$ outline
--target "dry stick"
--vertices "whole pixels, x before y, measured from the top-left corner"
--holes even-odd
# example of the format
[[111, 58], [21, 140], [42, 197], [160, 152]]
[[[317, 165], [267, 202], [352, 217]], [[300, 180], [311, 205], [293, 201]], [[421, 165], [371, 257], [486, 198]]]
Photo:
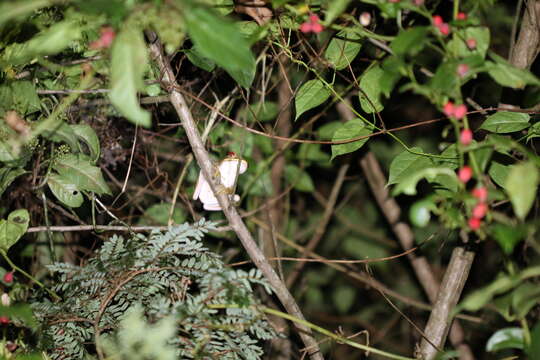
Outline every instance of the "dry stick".
[[[235, 207], [230, 204], [228, 196], [219, 191], [218, 185], [212, 175], [215, 170], [198, 132], [197, 128], [182, 93], [176, 90], [178, 86], [170, 64], [164, 58], [160, 44], [155, 34], [148, 34], [151, 40], [150, 49], [153, 58], [159, 66], [163, 82], [169, 85], [170, 100], [179, 116], [198, 164], [204, 177], [209, 184], [231, 226], [237, 235], [250, 257], [266, 277], [287, 312], [296, 317], [304, 319], [303, 315], [295, 300], [258, 247]], [[302, 340], [307, 348], [311, 349], [310, 357], [314, 360], [324, 359], [309, 327], [297, 322], [296, 327]]]
[[[313, 251], [319, 243], [333, 214], [336, 202], [350, 164], [343, 164], [338, 171], [337, 177], [328, 200], [326, 203], [324, 213], [321, 221], [317, 227], [312, 237], [306, 246], [304, 251], [301, 256], [304, 257], [307, 255], [307, 251]], [[287, 286], [290, 288], [298, 278], [306, 262], [299, 262], [294, 267], [287, 279]]]
[[515, 66], [522, 69], [526, 69], [530, 67], [534, 61], [540, 50], [540, 0], [528, 0], [526, 4], [523, 16], [520, 30], [518, 38], [510, 50], [509, 62]]
[[[376, 201], [387, 219], [398, 239], [403, 249], [407, 250], [414, 247], [414, 236], [409, 226], [405, 223], [400, 221], [400, 216], [401, 210], [395, 199], [389, 196], [389, 192], [386, 186], [386, 179], [374, 154], [370, 152], [360, 161], [361, 165]], [[436, 303], [439, 289], [439, 283], [435, 276], [427, 259], [423, 256], [419, 256], [412, 252], [408, 257], [417, 277], [432, 304]], [[459, 323], [455, 322], [451, 329], [450, 339], [452, 343], [460, 352], [460, 359], [475, 359], [468, 345], [464, 343], [464, 333]], [[436, 344], [444, 344], [444, 340], [440, 341], [432, 338], [430, 340]], [[446, 271], [454, 271], [455, 269], [449, 269]], [[460, 289], [458, 296], [462, 293]]]
[[[443, 347], [447, 337], [452, 322], [451, 313], [455, 307], [459, 299], [467, 278], [474, 259], [474, 252], [465, 250], [461, 247], [455, 247], [452, 253], [451, 259], [446, 271], [439, 290], [437, 299], [435, 303], [424, 331], [429, 337], [430, 341], [439, 347]], [[436, 358], [438, 350], [434, 347], [424, 338], [421, 343], [420, 351], [424, 359], [429, 360]], [[460, 350], [460, 358], [464, 358]]]

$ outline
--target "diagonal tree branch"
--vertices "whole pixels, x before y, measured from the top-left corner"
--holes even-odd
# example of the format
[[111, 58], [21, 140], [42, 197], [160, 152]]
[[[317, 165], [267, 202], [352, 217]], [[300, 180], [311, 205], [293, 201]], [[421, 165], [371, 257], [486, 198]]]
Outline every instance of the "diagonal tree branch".
[[[189, 141], [194, 155], [203, 175], [210, 185], [225, 215], [250, 257], [272, 286], [277, 296], [288, 313], [300, 319], [305, 319], [295, 300], [256, 244], [253, 238], [236, 209], [230, 203], [227, 195], [219, 192], [215, 181], [211, 175], [214, 171], [213, 165], [205, 148], [190, 111], [176, 81], [171, 66], [164, 56], [160, 42], [154, 33], [146, 33], [151, 42], [150, 47], [151, 55], [159, 67], [163, 82], [168, 85], [170, 100], [180, 119]], [[316, 360], [324, 359], [309, 327], [297, 322], [296, 327], [302, 340], [308, 349], [311, 359]]]

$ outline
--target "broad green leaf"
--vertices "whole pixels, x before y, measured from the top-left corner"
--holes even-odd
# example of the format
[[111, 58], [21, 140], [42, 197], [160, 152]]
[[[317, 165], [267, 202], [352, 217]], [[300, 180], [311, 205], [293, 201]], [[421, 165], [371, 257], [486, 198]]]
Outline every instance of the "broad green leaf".
[[459, 83], [460, 79], [456, 74], [457, 63], [453, 61], [448, 61], [442, 63], [437, 69], [434, 76], [430, 79], [429, 84], [431, 91], [441, 99], [445, 97], [457, 97], [459, 94]]
[[[332, 141], [338, 141], [351, 139], [357, 137], [365, 136], [370, 135], [372, 131], [368, 125], [367, 127], [361, 119], [354, 119], [349, 121], [344, 124], [333, 133]], [[363, 139], [348, 143], [333, 145], [331, 147], [332, 151], [332, 155], [331, 160], [337, 156], [345, 154], [350, 153], [357, 150], [365, 144], [369, 138]]]
[[450, 177], [457, 177], [454, 171], [446, 167], [430, 167], [428, 168], [424, 168], [417, 172], [409, 175], [399, 182], [392, 192], [393, 196], [398, 195], [402, 193], [409, 195], [416, 195], [416, 188], [417, 184], [420, 180], [425, 179], [430, 182], [434, 182], [437, 177], [443, 175]]
[[278, 104], [269, 100], [264, 102], [259, 102], [252, 104], [250, 104], [247, 108], [243, 108], [240, 112], [240, 116], [245, 116], [246, 122], [256, 122], [254, 121], [265, 122], [275, 120], [278, 115], [280, 110]]
[[51, 174], [48, 178], [47, 183], [51, 191], [56, 197], [62, 203], [69, 207], [75, 208], [81, 206], [84, 200], [82, 194], [75, 184], [72, 183], [67, 179], [60, 175], [56, 174]]
[[0, 57], [0, 65], [2, 67], [23, 65], [36, 57], [55, 54], [63, 50], [67, 47], [75, 40], [81, 37], [81, 29], [76, 21], [64, 20], [53, 25], [32, 38], [32, 39], [24, 43], [15, 43], [6, 47]]
[[10, 184], [19, 176], [27, 172], [24, 169], [20, 168], [13, 168], [3, 167], [5, 168], [0, 168], [0, 196], [1, 196]]
[[488, 285], [469, 294], [459, 305], [456, 309], [456, 313], [462, 310], [473, 311], [477, 311], [491, 301], [495, 295], [504, 293], [513, 288], [521, 283], [521, 279], [518, 275], [512, 276], [504, 275], [499, 277]]
[[346, 28], [338, 33], [330, 42], [324, 53], [325, 59], [337, 70], [341, 70], [349, 66], [359, 52], [361, 47], [359, 40], [361, 37], [353, 30]]
[[7, 141], [0, 138], [0, 162], [10, 162], [16, 160], [18, 157], [15, 153], [14, 149], [12, 147]]
[[112, 103], [118, 111], [130, 121], [135, 124], [147, 127], [151, 127], [151, 116], [149, 112], [144, 110], [140, 107], [136, 91], [144, 89], [143, 77], [147, 64], [147, 57], [146, 46], [141, 32], [137, 29], [129, 27], [119, 32], [112, 47], [111, 72], [111, 80], [109, 97]]
[[515, 315], [516, 319], [524, 319], [531, 309], [537, 305], [540, 301], [540, 288], [538, 285], [531, 282], [524, 282], [518, 287], [512, 291], [512, 310]]
[[[169, 213], [171, 205], [167, 203], [161, 203], [159, 204], [155, 204], [149, 207], [144, 213], [139, 223], [141, 225], [167, 225], [168, 223]], [[183, 224], [186, 220], [186, 215], [184, 211], [180, 206], [176, 206], [173, 212], [173, 217], [172, 217], [174, 224]]]
[[540, 86], [540, 80], [528, 70], [517, 68], [511, 65], [503, 59], [497, 56], [495, 63], [488, 61], [486, 63], [488, 74], [498, 83], [503, 86], [510, 87], [516, 89], [521, 89], [528, 85], [533, 85]]
[[[32, 310], [31, 305], [27, 304], [11, 304], [10, 306], [6, 306], [0, 305], [0, 316], [7, 316], [11, 318], [15, 318], [18, 320], [22, 321], [25, 325], [29, 327], [36, 328], [38, 324], [33, 314]], [[20, 358], [17, 355], [17, 360]]]
[[380, 112], [384, 107], [381, 101], [382, 88], [381, 87], [381, 81], [386, 73], [378, 66], [374, 66], [366, 71], [362, 76], [360, 82], [360, 86], [359, 97], [362, 110], [367, 113]]
[[509, 173], [511, 168], [509, 165], [505, 165], [495, 161], [492, 161], [489, 169], [488, 173], [493, 181], [499, 186], [503, 188], [505, 187], [506, 183], [506, 179]]
[[533, 162], [523, 162], [512, 167], [505, 181], [505, 188], [508, 194], [516, 215], [523, 220], [530, 210], [535, 200], [538, 184], [540, 180], [538, 170]]
[[504, 328], [497, 331], [490, 337], [486, 345], [486, 351], [493, 352], [505, 349], [523, 349], [524, 345], [523, 330], [520, 328], [515, 327], [511, 328]]
[[52, 2], [49, 0], [32, 0], [30, 1], [27, 0], [23, 1], [6, 1], [0, 4], [0, 27], [6, 22], [10, 20], [14, 20], [19, 17], [23, 16], [33, 11], [43, 7], [47, 6]]
[[102, 175], [101, 169], [92, 165], [91, 161], [86, 156], [82, 155], [67, 154], [59, 158], [53, 166], [54, 169], [68, 182], [70, 182], [82, 191], [91, 191], [100, 194], [112, 194]]
[[332, 294], [333, 302], [335, 305], [338, 312], [342, 314], [346, 314], [354, 303], [355, 298], [356, 294], [354, 287], [342, 285], [333, 289]]
[[497, 223], [491, 226], [491, 233], [493, 237], [502, 249], [505, 254], [508, 255], [512, 254], [516, 245], [526, 236], [526, 231], [522, 228], [514, 226], [511, 226], [500, 223]]
[[77, 138], [85, 143], [87, 147], [90, 152], [90, 157], [94, 163], [99, 159], [100, 155], [100, 146], [99, 139], [97, 135], [92, 127], [86, 124], [77, 124], [75, 125], [70, 125], [70, 126], [74, 133]]
[[483, 123], [480, 128], [481, 129], [489, 131], [496, 133], [509, 133], [519, 131], [529, 127], [530, 114], [500, 111], [488, 117]]
[[[469, 28], [457, 30], [454, 37], [448, 42], [448, 49], [457, 57], [465, 58], [471, 55], [479, 55], [483, 59], [485, 57], [490, 44], [490, 33], [489, 28], [485, 27], [467, 27]], [[466, 42], [469, 39], [476, 39], [476, 49], [469, 49]]]
[[315, 187], [311, 178], [305, 170], [301, 169], [295, 165], [290, 164], [285, 167], [285, 176], [289, 184], [294, 185], [294, 189], [304, 192], [311, 192], [315, 190]]
[[324, 166], [328, 165], [330, 159], [329, 155], [325, 152], [321, 150], [321, 144], [312, 144], [304, 143], [300, 145], [297, 155], [297, 158], [302, 161], [309, 161], [313, 162], [318, 163], [319, 166]]
[[336, 131], [343, 126], [343, 123], [339, 121], [332, 121], [323, 125], [316, 130], [317, 132], [318, 137], [323, 140], [330, 140], [332, 139], [335, 132]]
[[317, 79], [313, 79], [308, 81], [301, 86], [296, 95], [295, 102], [295, 106], [296, 114], [295, 121], [305, 112], [321, 104], [328, 99], [331, 93], [329, 89], [325, 86], [323, 82]]
[[533, 328], [531, 332], [531, 342], [529, 346], [526, 350], [527, 356], [528, 354], [529, 359], [540, 359], [540, 322], [537, 322], [535, 326]]
[[250, 49], [247, 41], [238, 30], [234, 23], [214, 13], [211, 9], [195, 6], [185, 10], [184, 18], [188, 32], [193, 43], [203, 56], [211, 60], [224, 69], [243, 87], [249, 88], [253, 80], [256, 66], [255, 59]]
[[[403, 151], [402, 153], [395, 157], [390, 166], [389, 174], [388, 185], [396, 184], [402, 181], [406, 178], [425, 168], [433, 166], [434, 162], [430, 158], [412, 153], [408, 151]], [[420, 147], [415, 147], [410, 150], [417, 152], [424, 152]]]
[[534, 138], [540, 137], [540, 122], [535, 122], [529, 129], [527, 135], [527, 142]]
[[51, 129], [47, 129], [42, 132], [43, 136], [55, 142], [63, 142], [69, 145], [73, 152], [79, 152], [80, 149], [78, 141], [74, 131], [68, 124], [62, 121], [55, 127]]
[[32, 113], [41, 110], [41, 102], [37, 94], [37, 91], [35, 86], [32, 82], [28, 81], [15, 81], [10, 84], [12, 99], [12, 108], [16, 110], [20, 114], [24, 115]]
[[188, 58], [192, 64], [208, 72], [210, 72], [214, 70], [216, 65], [215, 62], [204, 56], [198, 51], [196, 47], [192, 47], [191, 49], [184, 50]]
[[416, 26], [409, 29], [400, 32], [396, 38], [392, 42], [390, 46], [391, 48], [397, 56], [409, 55], [413, 56], [419, 53], [423, 48], [428, 39], [428, 34], [430, 31], [430, 27]]
[[328, 2], [328, 7], [325, 15], [324, 23], [327, 25], [331, 24], [335, 19], [345, 11], [347, 7], [351, 0], [333, 0]]
[[11, 246], [15, 244], [26, 232], [28, 228], [29, 222], [29, 212], [25, 209], [21, 209], [13, 211], [9, 214], [7, 220], [3, 219], [0, 220], [0, 249], [7, 252]]

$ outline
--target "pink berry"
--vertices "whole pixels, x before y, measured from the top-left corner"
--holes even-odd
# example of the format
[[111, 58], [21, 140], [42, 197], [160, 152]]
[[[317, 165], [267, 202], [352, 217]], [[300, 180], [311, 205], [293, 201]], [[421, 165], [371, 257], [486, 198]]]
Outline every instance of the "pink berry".
[[364, 12], [360, 15], [359, 20], [362, 26], [366, 27], [367, 26], [371, 23], [371, 14], [368, 12]]
[[473, 230], [477, 230], [480, 228], [481, 224], [481, 219], [473, 217], [468, 220], [468, 224], [472, 231]]
[[316, 24], [312, 24], [312, 32], [317, 33], [317, 34], [323, 31], [324, 29], [323, 25], [322, 25], [319, 23], [314, 23]]
[[452, 117], [454, 113], [454, 104], [450, 101], [448, 101], [443, 107], [443, 113], [448, 117]]
[[460, 20], [466, 20], [467, 18], [467, 14], [463, 12], [459, 12], [457, 15], [457, 19]]
[[3, 281], [8, 284], [12, 283], [14, 278], [14, 276], [13, 272], [8, 272], [4, 274]]
[[318, 23], [320, 19], [319, 19], [318, 15], [314, 14], [311, 14], [309, 17], [309, 22], [313, 24]]
[[469, 129], [463, 129], [460, 134], [460, 142], [461, 144], [466, 146], [470, 144], [472, 142], [473, 138], [473, 134], [471, 130]]
[[423, 5], [424, 4], [424, 0], [415, 0], [413, 1], [414, 5], [419, 6]]
[[10, 321], [9, 317], [5, 316], [0, 316], [0, 324], [4, 325], [9, 324]]
[[458, 120], [463, 118], [467, 113], [467, 109], [465, 105], [463, 104], [459, 105], [457, 105], [454, 109], [453, 116]]
[[471, 50], [472, 50], [476, 49], [477, 45], [476, 39], [472, 38], [470, 38], [466, 40], [467, 47]]
[[465, 184], [466, 183], [472, 178], [473, 172], [472, 168], [468, 166], [463, 166], [458, 172], [458, 178], [461, 182]]
[[469, 72], [469, 66], [466, 64], [459, 64], [457, 68], [457, 75], [462, 78]]
[[308, 33], [312, 31], [312, 26], [314, 26], [310, 23], [306, 22], [300, 25], [300, 28], [299, 28], [302, 33]]
[[482, 219], [486, 214], [488, 209], [488, 207], [486, 203], [478, 203], [473, 209], [472, 214], [474, 218]]
[[440, 32], [443, 36], [445, 36], [449, 35], [450, 31], [450, 27], [448, 23], [444, 23], [440, 25], [439, 24], [438, 28]]
[[432, 17], [433, 24], [438, 27], [439, 26], [443, 24], [444, 22], [441, 16], [437, 15], [436, 15]]
[[486, 202], [488, 196], [488, 192], [486, 187], [478, 187], [472, 190], [472, 196], [479, 200], [478, 201], [482, 202]]

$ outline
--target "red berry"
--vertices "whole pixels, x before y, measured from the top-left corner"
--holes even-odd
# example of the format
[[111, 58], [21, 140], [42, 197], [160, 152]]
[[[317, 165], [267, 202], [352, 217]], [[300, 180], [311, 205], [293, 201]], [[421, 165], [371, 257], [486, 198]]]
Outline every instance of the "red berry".
[[316, 24], [312, 24], [312, 32], [317, 33], [317, 34], [323, 31], [324, 29], [323, 25], [322, 25], [319, 23], [314, 23]]
[[468, 224], [472, 231], [473, 230], [477, 230], [480, 228], [481, 224], [481, 219], [473, 217], [468, 220]]
[[445, 36], [449, 35], [450, 31], [450, 27], [448, 23], [444, 23], [440, 25], [439, 24], [438, 28], [442, 35]]
[[487, 188], [485, 187], [478, 187], [472, 190], [472, 196], [479, 200], [478, 201], [482, 202], [486, 202], [488, 194]]
[[457, 15], [457, 19], [460, 20], [466, 20], [467, 18], [467, 14], [463, 12], [459, 12]]
[[468, 166], [463, 166], [458, 172], [458, 178], [461, 182], [465, 184], [466, 183], [472, 178], [473, 172], [472, 168]]
[[9, 324], [10, 321], [9, 317], [5, 316], [0, 316], [0, 324], [4, 325]]
[[443, 107], [443, 113], [448, 117], [452, 117], [454, 113], [454, 104], [450, 101], [448, 101]]
[[462, 78], [469, 72], [469, 66], [466, 64], [459, 64], [457, 68], [457, 75]]
[[486, 214], [488, 209], [488, 207], [486, 203], [478, 203], [473, 209], [472, 214], [474, 218], [482, 219]]
[[467, 47], [471, 50], [477, 49], [476, 48], [477, 44], [476, 39], [472, 38], [470, 38], [466, 40]]
[[443, 24], [444, 22], [441, 16], [437, 15], [436, 15], [432, 17], [433, 24], [438, 27], [439, 26]]
[[301, 24], [299, 30], [303, 33], [308, 33], [312, 31], [312, 26], [314, 26], [310, 23], [306, 22]]
[[466, 115], [467, 111], [467, 109], [465, 105], [462, 104], [457, 106], [454, 109], [453, 115], [457, 120], [461, 119]]
[[309, 20], [311, 24], [314, 24], [319, 23], [319, 18], [316, 14], [312, 14], [309, 16]]
[[12, 283], [14, 278], [14, 273], [12, 272], [8, 272], [4, 274], [3, 281], [8, 284]]
[[473, 134], [471, 130], [469, 129], [463, 129], [460, 134], [460, 142], [461, 144], [466, 146], [470, 144], [471, 143], [473, 138]]
[[419, 6], [423, 5], [424, 1], [425, 0], [414, 0], [413, 3], [418, 6]]

